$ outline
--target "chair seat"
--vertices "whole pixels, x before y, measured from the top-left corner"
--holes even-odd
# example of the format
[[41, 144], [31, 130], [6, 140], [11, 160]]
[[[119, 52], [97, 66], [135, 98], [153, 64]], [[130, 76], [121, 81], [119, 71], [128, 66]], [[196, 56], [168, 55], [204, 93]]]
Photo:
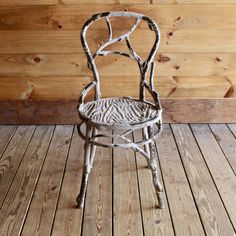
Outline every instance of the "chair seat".
[[101, 125], [112, 126], [117, 126], [121, 128], [124, 127], [128, 128], [136, 126], [141, 126], [147, 122], [156, 121], [159, 117], [160, 119], [161, 111], [156, 108], [156, 107], [149, 103], [136, 100], [129, 98], [124, 97], [120, 98], [105, 98], [95, 101], [85, 103], [83, 106], [79, 108], [79, 112], [82, 118], [86, 119], [93, 123]]

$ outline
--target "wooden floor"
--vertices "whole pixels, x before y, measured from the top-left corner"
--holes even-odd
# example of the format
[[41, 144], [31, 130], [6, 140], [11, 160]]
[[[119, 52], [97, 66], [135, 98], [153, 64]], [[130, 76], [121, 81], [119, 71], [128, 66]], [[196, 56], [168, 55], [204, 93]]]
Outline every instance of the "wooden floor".
[[[161, 235], [168, 236], [177, 235], [181, 236], [222, 235], [231, 236], [235, 235], [236, 219], [236, 125], [218, 124], [171, 125], [165, 124], [162, 134], [157, 143], [161, 178], [165, 192], [165, 208], [161, 210], [156, 208], [157, 202], [152, 184], [151, 174], [147, 168], [144, 158], [130, 150], [98, 148], [96, 154], [94, 166], [90, 177], [84, 210], [75, 209], [75, 199], [79, 190], [83, 163], [83, 142], [78, 136], [74, 126], [0, 126], [0, 235], [44, 235], [66, 236], [81, 235], [87, 236], [94, 235], [137, 236], [141, 235], [150, 236]], [[141, 134], [136, 132], [133, 139], [138, 139]]]

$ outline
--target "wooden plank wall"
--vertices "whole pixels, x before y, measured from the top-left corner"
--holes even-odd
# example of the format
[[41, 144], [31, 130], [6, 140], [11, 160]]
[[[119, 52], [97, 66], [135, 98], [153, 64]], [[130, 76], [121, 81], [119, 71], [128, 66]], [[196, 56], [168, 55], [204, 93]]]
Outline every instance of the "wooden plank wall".
[[[162, 33], [160, 50], [155, 60], [157, 65], [155, 84], [162, 98], [179, 99], [225, 99], [226, 103], [229, 98], [236, 99], [236, 67], [235, 63], [236, 57], [236, 0], [130, 0], [126, 1], [120, 0], [113, 0], [108, 3], [104, 0], [41, 0], [39, 4], [32, 0], [0, 0], [0, 104], [4, 104], [8, 100], [20, 101], [31, 100], [65, 100], [74, 101], [79, 95], [81, 90], [91, 79], [91, 74], [87, 67], [85, 57], [80, 42], [80, 30], [85, 20], [91, 15], [98, 12], [117, 10], [122, 10], [138, 12], [151, 16], [158, 24]], [[109, 59], [98, 60], [99, 67], [102, 78], [102, 88], [104, 96], [120, 96], [125, 95], [138, 96], [138, 80], [136, 76], [137, 70], [132, 63], [128, 63], [127, 59], [117, 59], [110, 55]], [[131, 40], [135, 41], [135, 47], [144, 58], [149, 49], [148, 45], [152, 43], [153, 37], [142, 23]], [[93, 48], [106, 37], [104, 24], [98, 24], [91, 32], [98, 37], [89, 41]], [[118, 34], [125, 25], [114, 20], [114, 25]], [[6, 116], [1, 116], [0, 122], [4, 123]], [[111, 84], [115, 85], [115, 89], [111, 90]], [[103, 36], [98, 36], [100, 32], [104, 32]], [[123, 44], [118, 46], [123, 49]], [[207, 122], [212, 122], [208, 118]], [[234, 120], [230, 120], [224, 121], [229, 122]]]

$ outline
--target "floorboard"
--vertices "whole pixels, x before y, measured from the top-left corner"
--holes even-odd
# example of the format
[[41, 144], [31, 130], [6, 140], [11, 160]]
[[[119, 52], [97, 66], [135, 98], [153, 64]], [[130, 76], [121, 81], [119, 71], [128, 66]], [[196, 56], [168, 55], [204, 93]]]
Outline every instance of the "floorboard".
[[2, 156], [0, 160], [0, 206], [1, 206], [4, 200], [9, 188], [21, 162], [22, 158], [23, 158], [30, 141], [35, 129], [35, 126], [19, 126]]
[[[236, 221], [235, 211], [236, 207], [235, 197], [236, 193], [235, 159], [236, 155], [236, 124], [165, 124], [162, 133], [157, 142], [157, 156], [159, 175], [164, 188], [164, 209], [157, 208], [158, 203], [152, 183], [152, 177], [144, 157], [140, 154], [131, 150], [117, 148], [113, 149], [97, 147], [93, 168], [89, 180], [84, 209], [77, 209], [75, 200], [79, 191], [83, 166], [83, 141], [79, 136], [76, 129], [73, 125], [41, 126], [0, 126], [0, 235], [19, 235], [88, 236], [92, 235], [111, 236], [129, 235], [142, 236], [186, 236], [193, 235], [226, 236], [235, 235]], [[135, 140], [139, 140], [143, 137], [141, 131], [136, 131], [128, 137]]]
[[224, 206], [219, 195], [218, 194], [217, 189], [213, 181], [209, 172], [206, 164], [197, 145], [191, 130], [187, 124], [179, 125], [171, 125], [180, 154], [186, 173], [188, 179], [198, 208], [203, 225], [207, 235], [234, 235], [234, 230], [225, 210]]
[[134, 235], [138, 236], [143, 235], [142, 221], [141, 210], [140, 212], [139, 192], [137, 182], [136, 166], [134, 152], [130, 149], [115, 148], [113, 152], [114, 153], [113, 160], [113, 179], [114, 177], [113, 186], [113, 197], [114, 195], [113, 204], [113, 222], [114, 236], [127, 235]]
[[191, 127], [198, 143], [210, 172], [213, 177], [215, 183], [232, 222], [235, 230], [236, 228], [236, 210], [235, 212], [236, 206], [235, 196], [236, 184], [236, 177], [224, 154], [221, 149], [217, 142], [208, 125], [204, 124], [199, 125], [195, 124], [196, 125], [191, 125]]
[[162, 134], [157, 142], [158, 152], [164, 180], [165, 184], [166, 191], [171, 213], [176, 234], [180, 236], [185, 235], [197, 235], [195, 236], [205, 235], [203, 227], [201, 221], [199, 217], [198, 209], [196, 207], [190, 187], [177, 149], [176, 144], [169, 125], [164, 125]]
[[14, 134], [17, 127], [18, 126], [12, 126], [0, 125], [0, 159], [4, 151], [7, 146], [8, 142], [12, 139], [11, 138]]
[[210, 127], [218, 143], [226, 157], [235, 175], [236, 175], [236, 140], [234, 136], [229, 128], [226, 124], [210, 124]]
[[236, 137], [236, 124], [228, 124], [228, 125], [230, 129], [234, 135], [235, 139]]
[[37, 127], [23, 159], [12, 184], [10, 188], [6, 199], [4, 202], [0, 212], [0, 235], [17, 235], [20, 231], [27, 213], [28, 208], [30, 204], [34, 191], [46, 154], [53, 132], [54, 126], [40, 126]]
[[[146, 235], [158, 235], [163, 236], [167, 235], [171, 236], [174, 235], [174, 231], [167, 201], [165, 193], [163, 194], [164, 200], [164, 209], [160, 209], [156, 206], [158, 205], [157, 200], [156, 194], [154, 189], [153, 184], [151, 172], [148, 168], [146, 159], [139, 153], [136, 153], [137, 170], [138, 176], [140, 195], [140, 200], [143, 219], [144, 233]], [[138, 131], [134, 133], [134, 141], [138, 141], [142, 139], [142, 132]], [[162, 184], [163, 186], [163, 179], [162, 181], [159, 165], [158, 168]]]
[[[96, 150], [96, 156], [94, 160], [93, 167], [90, 177], [86, 197], [86, 202], [83, 223], [83, 230], [82, 235], [101, 235], [99, 236], [108, 235], [112, 235], [112, 157], [112, 149], [97, 147]], [[91, 225], [97, 226], [92, 228]]]
[[22, 235], [49, 235], [51, 231], [53, 221], [56, 208], [62, 179], [66, 162], [68, 150], [69, 149], [73, 126], [57, 126], [55, 130], [53, 138], [47, 154], [47, 156], [35, 191], [25, 222], [22, 233]]
[[81, 175], [83, 167], [83, 143], [76, 130], [74, 129], [70, 148], [66, 167], [61, 189], [59, 200], [56, 212], [55, 217], [52, 233], [53, 236], [64, 236], [77, 235], [81, 230], [82, 220], [83, 214], [83, 210], [77, 209], [76, 206], [76, 199], [80, 185], [82, 175]]

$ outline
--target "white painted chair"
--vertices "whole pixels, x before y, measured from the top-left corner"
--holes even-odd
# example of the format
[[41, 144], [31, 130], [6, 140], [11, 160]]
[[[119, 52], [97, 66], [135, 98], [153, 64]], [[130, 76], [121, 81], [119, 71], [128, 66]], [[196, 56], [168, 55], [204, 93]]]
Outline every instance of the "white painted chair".
[[[162, 110], [158, 94], [154, 89], [153, 81], [154, 71], [154, 64], [153, 60], [157, 51], [160, 41], [160, 32], [158, 27], [152, 19], [142, 14], [127, 12], [107, 12], [94, 15], [84, 24], [81, 34], [81, 42], [87, 57], [89, 69], [92, 71], [94, 80], [85, 87], [81, 94], [79, 99], [78, 112], [82, 122], [78, 127], [78, 134], [85, 140], [84, 149], [84, 167], [80, 192], [77, 198], [77, 203], [79, 208], [83, 208], [87, 185], [90, 171], [91, 171], [95, 153], [96, 146], [115, 148], [115, 147], [132, 148], [134, 151], [139, 152], [147, 159], [148, 166], [152, 172], [154, 186], [157, 196], [159, 207], [163, 208], [162, 193], [163, 190], [158, 177], [158, 169], [155, 148], [155, 140], [161, 131], [162, 127]], [[140, 71], [140, 76], [139, 99], [134, 99], [126, 97], [114, 98], [102, 98], [100, 91], [100, 82], [95, 60], [99, 56], [105, 56], [110, 54], [115, 54], [128, 57], [136, 61]], [[130, 35], [137, 27], [142, 20], [147, 22], [150, 29], [155, 35], [155, 40], [150, 53], [144, 62], [135, 51], [130, 42]], [[92, 24], [101, 19], [105, 19], [108, 28], [109, 36], [108, 41], [104, 43], [92, 54], [88, 46], [86, 39], [86, 35], [87, 31]], [[117, 37], [113, 38], [112, 26], [110, 22], [110, 17], [130, 17], [136, 20], [129, 31]], [[110, 45], [121, 41], [125, 41], [130, 53], [125, 52], [111, 51], [105, 49]], [[135, 142], [128, 137], [134, 130], [142, 129], [143, 135], [143, 140]], [[123, 139], [123, 143], [105, 143], [98, 140], [103, 137], [118, 138]], [[95, 90], [95, 100], [85, 103], [84, 100], [88, 92], [93, 89]], [[145, 90], [152, 96], [153, 102], [146, 101], [145, 96]], [[145, 79], [150, 68], [150, 77], [149, 82]], [[121, 135], [114, 134], [115, 129], [121, 131]], [[86, 130], [85, 135], [82, 131], [83, 125]], [[114, 132], [106, 132], [109, 130]]]

